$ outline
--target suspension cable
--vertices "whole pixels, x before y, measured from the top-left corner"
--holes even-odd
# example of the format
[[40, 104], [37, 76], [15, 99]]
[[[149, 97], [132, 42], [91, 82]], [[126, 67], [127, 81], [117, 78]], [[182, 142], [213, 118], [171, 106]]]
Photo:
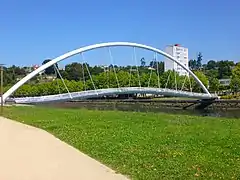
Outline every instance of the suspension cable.
[[137, 64], [137, 58], [136, 53], [136, 49], [137, 48], [133, 47], [134, 53], [134, 57], [136, 65], [137, 72], [138, 76], [139, 86], [141, 89], [141, 84], [139, 70]]
[[108, 89], [110, 86], [110, 76], [109, 78], [110, 74], [110, 66], [108, 66], [107, 76], [108, 84]]
[[[56, 81], [57, 81], [58, 90], [59, 94], [61, 94], [60, 87], [58, 82], [58, 78]], [[53, 65], [54, 69], [54, 71], [57, 79], [57, 74], [58, 76], [56, 69], [55, 65], [54, 67]]]
[[130, 75], [129, 80], [129, 87], [131, 87], [131, 83], [132, 71], [132, 66], [130, 66], [129, 75]]
[[57, 64], [52, 65], [56, 68], [57, 72], [59, 75], [59, 76], [61, 79], [68, 93], [70, 98], [72, 99], [72, 96], [68, 88], [65, 83], [64, 79], [63, 79], [61, 74], [59, 70], [56, 65]]
[[181, 90], [182, 91], [185, 85], [186, 80], [187, 76], [185, 76], [184, 81], [182, 85]]
[[[148, 82], [148, 87], [150, 87], [150, 83], [152, 75], [152, 71], [154, 64], [154, 60], [153, 62], [150, 66], [150, 74]], [[155, 53], [154, 56], [155, 58]]]
[[[106, 72], [107, 84], [107, 88], [111, 87], [110, 86], [110, 76], [109, 78], [111, 70], [110, 67], [111, 63], [110, 61], [110, 66], [109, 64], [106, 68]], [[107, 50], [107, 57], [105, 58], [108, 58], [109, 53]]]
[[176, 75], [177, 73], [174, 69], [174, 77], [175, 81], [174, 79], [175, 83], [175, 89], [177, 92], [177, 80]]
[[148, 87], [150, 87], [150, 83], [152, 75], [152, 68], [151, 66], [150, 72], [150, 76], [148, 82]]
[[108, 50], [111, 62], [112, 62], [113, 66], [113, 68], [115, 76], [117, 82], [118, 88], [120, 87], [118, 79], [116, 72], [116, 69], [115, 69], [112, 55], [110, 47], [109, 46]]
[[189, 83], [190, 89], [191, 93], [192, 91], [191, 81], [189, 75], [188, 76]]
[[[132, 73], [132, 69], [133, 71], [132, 66], [130, 66], [129, 73], [130, 77], [129, 78], [129, 87], [131, 87]], [[132, 53], [132, 61], [134, 61], [134, 55]]]
[[169, 73], [166, 84], [165, 83], [165, 88], [166, 90], [170, 77], [171, 71], [169, 71]]
[[105, 77], [107, 81], [106, 85], [107, 83], [107, 88], [109, 88], [109, 82], [108, 75], [109, 71], [108, 73], [108, 67], [104, 66], [104, 71]]
[[83, 61], [81, 65], [82, 69], [82, 75], [84, 87], [85, 92], [86, 90], [86, 85], [85, 78], [84, 67], [84, 63]]
[[159, 72], [159, 68], [157, 58], [157, 53], [155, 51], [155, 62], [157, 63], [157, 67], [158, 81], [158, 88], [160, 88], [160, 81]]
[[86, 63], [84, 63], [85, 61], [86, 62], [84, 56], [83, 57], [83, 53], [81, 53], [82, 59], [84, 64], [86, 65], [85, 66], [86, 68], [91, 81], [95, 91], [96, 91], [96, 87], [93, 81], [91, 74], [87, 65], [86, 64]]

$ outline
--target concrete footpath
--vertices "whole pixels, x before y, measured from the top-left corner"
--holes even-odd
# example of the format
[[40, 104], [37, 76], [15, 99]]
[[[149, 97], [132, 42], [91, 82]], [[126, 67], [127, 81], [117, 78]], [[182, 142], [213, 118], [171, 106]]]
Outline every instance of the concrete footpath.
[[3, 180], [124, 180], [128, 179], [124, 175], [116, 174], [114, 171], [79, 151], [56, 138], [52, 135], [43, 130], [26, 125], [1, 117], [0, 118], [0, 179]]

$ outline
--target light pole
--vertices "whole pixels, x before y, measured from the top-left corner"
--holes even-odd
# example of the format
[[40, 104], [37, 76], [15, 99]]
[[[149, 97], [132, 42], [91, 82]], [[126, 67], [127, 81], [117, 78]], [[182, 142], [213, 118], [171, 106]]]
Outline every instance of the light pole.
[[0, 94], [1, 92], [1, 115], [3, 115], [3, 65], [5, 64], [0, 64], [1, 68], [1, 87], [0, 92], [1, 90]]

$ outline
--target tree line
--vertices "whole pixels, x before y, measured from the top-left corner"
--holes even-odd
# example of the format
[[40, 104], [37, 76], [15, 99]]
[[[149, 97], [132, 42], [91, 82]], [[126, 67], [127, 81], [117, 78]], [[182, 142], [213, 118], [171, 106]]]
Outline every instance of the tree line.
[[[60, 73], [65, 82], [70, 92], [86, 90], [97, 88], [97, 89], [102, 88], [114, 87], [139, 86], [139, 82], [143, 86], [157, 87], [160, 85], [161, 87], [174, 88], [186, 90], [192, 90], [197, 92], [201, 92], [201, 90], [195, 82], [192, 77], [188, 78], [181, 76], [173, 71], [164, 72], [164, 62], [160, 62], [153, 60], [147, 65], [144, 58], [141, 58], [139, 67], [110, 65], [106, 67], [92, 66], [86, 63], [82, 64], [76, 62], [66, 65], [64, 69], [60, 69], [59, 73], [55, 70], [58, 69], [58, 65], [50, 67], [17, 90], [13, 95], [17, 97], [28, 96], [36, 96], [49, 94], [66, 93], [67, 91], [62, 82], [60, 77]], [[223, 90], [230, 90], [235, 93], [240, 90], [240, 65], [228, 60], [223, 60], [219, 61], [209, 60], [206, 64], [202, 64], [202, 54], [198, 53], [197, 60], [193, 59], [189, 61], [189, 68], [195, 73], [211, 92], [217, 92]], [[5, 91], [23, 77], [34, 70], [27, 67], [10, 66], [12, 67], [4, 67], [4, 81]], [[224, 79], [222, 78], [231, 79], [230, 86], [221, 86], [218, 79]], [[42, 62], [42, 65], [50, 61], [50, 58]], [[49, 76], [55, 77], [49, 80]], [[90, 73], [92, 77], [92, 81], [90, 77]], [[160, 78], [157, 77], [159, 73]], [[175, 82], [177, 78], [177, 85]], [[135, 71], [138, 70], [139, 74]], [[169, 78], [169, 82], [165, 82], [168, 80]]]
[[[139, 74], [135, 71], [131, 73], [121, 70], [115, 72], [111, 70], [107, 72], [102, 72], [84, 80], [80, 79], [79, 81], [73, 80], [69, 80], [65, 79], [64, 82], [61, 79], [57, 79], [53, 81], [46, 82], [34, 84], [33, 82], [26, 84], [22, 86], [14, 93], [13, 97], [18, 97], [37, 96], [55, 94], [66, 93], [68, 92], [65, 86], [65, 84], [70, 92], [75, 92], [87, 90], [102, 89], [106, 88], [131, 87], [139, 87], [139, 85], [142, 87], [154, 87], [158, 88], [158, 87], [182, 90], [199, 92], [203, 92], [196, 82], [192, 77], [188, 78], [187, 76], [180, 76], [173, 71], [169, 71], [165, 72], [160, 76], [158, 76], [157, 72], [147, 73], [143, 71], [139, 71]], [[204, 84], [206, 86], [208, 86], [208, 82], [205, 75], [199, 71], [196, 74]]]

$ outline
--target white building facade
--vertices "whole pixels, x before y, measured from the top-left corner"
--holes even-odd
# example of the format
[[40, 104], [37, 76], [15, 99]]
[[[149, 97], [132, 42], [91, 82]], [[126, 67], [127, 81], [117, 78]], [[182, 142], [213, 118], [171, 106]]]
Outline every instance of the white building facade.
[[[188, 54], [188, 48], [183, 47], [178, 44], [174, 44], [176, 45], [170, 45], [166, 47], [166, 53], [170, 54], [172, 56], [187, 67], [188, 68], [189, 66], [188, 61], [189, 63]], [[167, 58], [165, 58], [164, 65], [164, 70], [165, 72], [169, 70], [173, 70], [178, 73], [180, 74], [178, 75], [185, 76], [183, 75], [189, 76], [189, 73], [176, 63]]]

